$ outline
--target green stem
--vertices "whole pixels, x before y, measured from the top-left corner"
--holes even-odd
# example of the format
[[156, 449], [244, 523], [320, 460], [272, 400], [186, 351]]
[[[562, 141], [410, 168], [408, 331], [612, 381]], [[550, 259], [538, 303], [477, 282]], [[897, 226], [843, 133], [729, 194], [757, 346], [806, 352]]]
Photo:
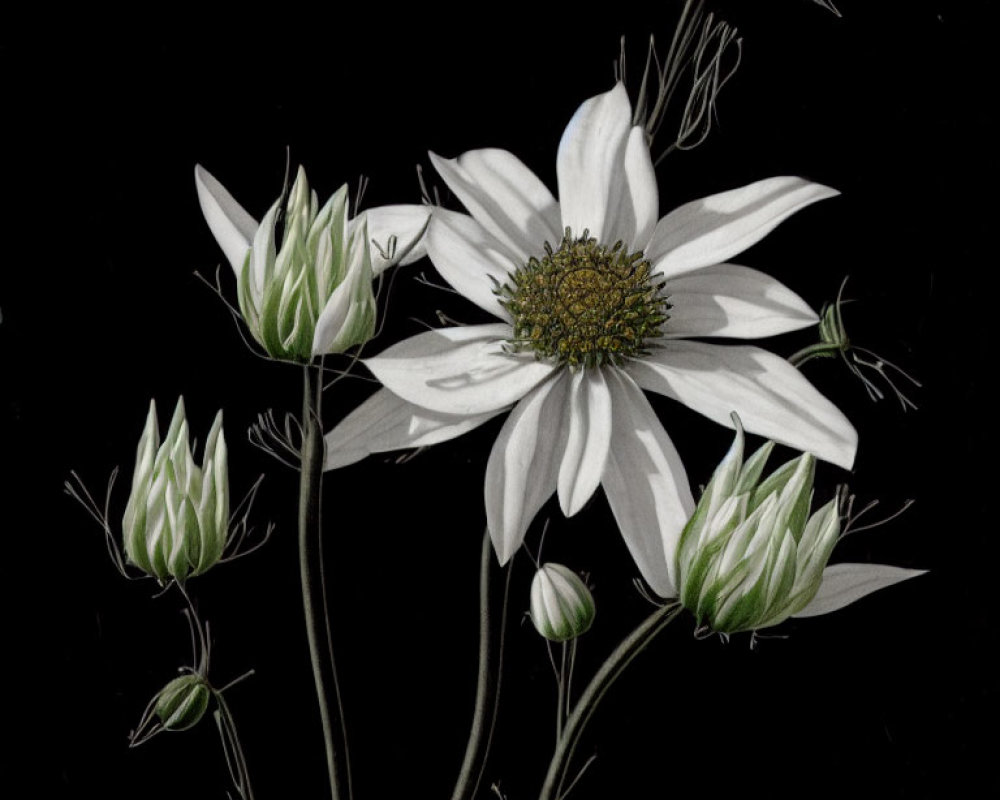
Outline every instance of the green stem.
[[[480, 604], [479, 653], [477, 684], [473, 719], [466, 752], [452, 796], [452, 800], [470, 800], [475, 796], [489, 749], [493, 723], [496, 712], [496, 698], [499, 691], [500, 669], [492, 670], [492, 652], [490, 626], [490, 575], [493, 557], [491, 540], [488, 531], [484, 534], [481, 554], [479, 599]], [[502, 649], [503, 625], [501, 631], [501, 651]], [[503, 614], [506, 610], [506, 592]]]
[[675, 603], [661, 607], [640, 624], [607, 658], [584, 691], [569, 717], [554, 753], [538, 800], [560, 800], [566, 795], [562, 788], [579, 739], [594, 711], [607, 691], [636, 655], [643, 650], [656, 635], [679, 614], [682, 608], [679, 604]]
[[226, 758], [234, 784], [241, 797], [245, 800], [254, 800], [254, 796], [245, 757], [236, 727], [235, 721], [221, 690], [216, 690], [214, 694], [220, 715], [219, 726], [220, 734], [223, 739], [223, 747], [226, 753]]
[[556, 725], [556, 739], [557, 745], [562, 736], [563, 722], [568, 716], [569, 701], [566, 695], [566, 669], [567, 647], [566, 642], [561, 642], [561, 655], [557, 681], [557, 702]]
[[798, 351], [787, 359], [792, 366], [799, 367], [813, 358], [825, 355], [829, 355], [836, 351], [838, 347], [823, 343], [818, 343], [802, 349]]
[[324, 737], [329, 782], [332, 800], [351, 799], [351, 790], [346, 737], [343, 721], [343, 712], [331, 642], [323, 587], [321, 555], [321, 501], [324, 449], [321, 415], [322, 367], [304, 366], [301, 462], [299, 507], [299, 554], [304, 613], [311, 660]]

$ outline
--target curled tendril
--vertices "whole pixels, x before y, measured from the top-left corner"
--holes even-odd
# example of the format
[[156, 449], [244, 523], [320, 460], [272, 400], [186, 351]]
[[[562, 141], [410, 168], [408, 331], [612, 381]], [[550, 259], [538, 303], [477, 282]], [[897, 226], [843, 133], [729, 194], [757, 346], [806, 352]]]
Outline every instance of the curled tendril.
[[[640, 125], [645, 129], [647, 144], [651, 146], [669, 113], [676, 107], [680, 108], [673, 140], [663, 151], [654, 157], [654, 167], [674, 150], [692, 150], [704, 142], [717, 118], [716, 101], [723, 88], [739, 68], [742, 54], [742, 39], [737, 36], [737, 30], [727, 22], [716, 19], [713, 13], [704, 14], [704, 0], [686, 0], [666, 56], [662, 61], [656, 51], [655, 38], [650, 37], [642, 78], [636, 97], [633, 125]], [[623, 36], [619, 58], [615, 64], [615, 78], [624, 82], [626, 77], [625, 41]], [[679, 88], [687, 92], [682, 108], [673, 102]]]
[[[799, 367], [815, 358], [839, 358], [852, 374], [860, 380], [870, 398], [876, 403], [886, 397], [886, 388], [894, 394], [904, 411], [917, 408], [916, 404], [905, 394], [898, 384], [899, 377], [903, 378], [918, 389], [923, 385], [898, 365], [880, 356], [871, 350], [854, 344], [848, 336], [843, 317], [843, 306], [851, 301], [842, 298], [848, 277], [844, 277], [835, 300], [822, 306], [819, 327], [820, 342], [809, 346], [792, 355], [788, 360], [794, 366]], [[875, 375], [884, 382], [885, 387], [879, 386], [869, 375]]]

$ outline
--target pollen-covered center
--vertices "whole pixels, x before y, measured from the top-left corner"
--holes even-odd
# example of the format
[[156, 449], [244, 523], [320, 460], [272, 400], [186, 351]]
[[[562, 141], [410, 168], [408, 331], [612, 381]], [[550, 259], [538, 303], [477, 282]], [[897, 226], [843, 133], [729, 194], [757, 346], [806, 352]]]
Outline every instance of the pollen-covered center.
[[663, 284], [654, 280], [650, 264], [641, 251], [628, 253], [620, 241], [610, 248], [600, 244], [585, 230], [581, 238], [573, 238], [568, 227], [556, 251], [546, 242], [544, 257], [531, 259], [511, 275], [511, 281], [495, 288], [501, 303], [512, 315], [514, 332], [511, 347], [517, 351], [532, 349], [539, 358], [553, 359], [573, 367], [591, 367], [619, 363], [646, 354], [645, 341], [659, 336], [670, 305], [660, 291]]

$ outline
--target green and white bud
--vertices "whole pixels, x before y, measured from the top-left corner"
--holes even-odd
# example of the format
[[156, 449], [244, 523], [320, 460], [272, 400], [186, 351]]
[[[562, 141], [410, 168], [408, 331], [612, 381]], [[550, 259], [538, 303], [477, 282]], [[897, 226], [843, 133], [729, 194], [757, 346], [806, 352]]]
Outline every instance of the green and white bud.
[[775, 625], [806, 607], [816, 594], [823, 579], [823, 572], [841, 530], [837, 502], [831, 501], [810, 516], [815, 460], [811, 454], [803, 454], [762, 479], [764, 466], [774, 444], [770, 441], [743, 462], [743, 430], [734, 414], [737, 432], [733, 445], [717, 469], [680, 538], [676, 556], [681, 603], [696, 615], [698, 623], [723, 633], [754, 630]]
[[172, 731], [179, 731], [191, 728], [200, 721], [208, 707], [212, 691], [202, 676], [197, 674], [184, 674], [170, 681], [158, 694], [155, 701], [154, 712], [159, 719], [162, 728]]
[[590, 628], [596, 613], [596, 607], [591, 593], [581, 578], [574, 572], [561, 564], [545, 563], [538, 569], [533, 579], [530, 591], [530, 616], [535, 627], [542, 636], [552, 641], [567, 641], [583, 634]]
[[123, 519], [124, 550], [128, 561], [161, 581], [173, 578], [180, 582], [191, 576], [205, 572], [221, 558], [227, 540], [229, 513], [228, 458], [222, 426], [222, 411], [217, 414], [205, 445], [202, 466], [196, 465], [192, 456], [183, 399], [180, 397], [164, 441], [160, 442], [155, 403], [151, 402], [144, 430], [139, 443], [130, 496]]
[[270, 208], [257, 230], [238, 274], [238, 293], [240, 308], [253, 336], [273, 358], [305, 362], [321, 354], [342, 352], [369, 339], [374, 334], [376, 310], [372, 284], [372, 263], [366, 223], [350, 229], [348, 191], [345, 183], [321, 209], [315, 191], [310, 190], [304, 170], [300, 167], [287, 199], [281, 245], [276, 251], [275, 235], [280, 199]]

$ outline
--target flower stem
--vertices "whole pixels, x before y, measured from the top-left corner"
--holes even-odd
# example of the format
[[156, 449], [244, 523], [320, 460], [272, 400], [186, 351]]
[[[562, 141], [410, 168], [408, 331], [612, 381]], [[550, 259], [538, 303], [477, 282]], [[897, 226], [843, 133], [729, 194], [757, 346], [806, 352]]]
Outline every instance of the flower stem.
[[238, 793], [243, 800], [254, 800], [254, 794], [251, 785], [246, 760], [238, 734], [233, 716], [224, 698], [222, 690], [215, 690], [214, 695], [218, 708], [216, 719], [222, 740], [223, 748], [231, 778]]
[[492, 545], [488, 531], [484, 535], [482, 543], [479, 598], [480, 602], [479, 656], [476, 697], [472, 724], [467, 747], [462, 765], [452, 796], [452, 800], [471, 800], [476, 795], [488, 755], [496, 714], [501, 675], [503, 642], [506, 618], [507, 592], [509, 588], [510, 570], [508, 566], [504, 597], [499, 646], [500, 656], [495, 671], [493, 667], [490, 624], [490, 576], [492, 564]]
[[602, 665], [582, 694], [567, 721], [552, 758], [540, 795], [538, 800], [561, 800], [569, 790], [563, 791], [567, 773], [580, 737], [594, 711], [607, 691], [636, 655], [644, 649], [662, 629], [678, 615], [682, 608], [678, 603], [664, 605], [648, 617], [620, 643]]
[[305, 365], [304, 370], [299, 515], [299, 559], [304, 611], [310, 654], [323, 730], [329, 781], [332, 800], [349, 800], [351, 793], [350, 774], [342, 705], [332, 647], [322, 572], [321, 521], [321, 500], [324, 448], [321, 414], [322, 368]]
[[567, 647], [566, 642], [560, 642], [561, 656], [557, 679], [557, 698], [556, 721], [556, 739], [557, 747], [562, 735], [564, 720], [568, 718], [569, 701], [566, 695], [566, 680], [567, 676], [566, 671]]
[[792, 366], [799, 367], [808, 361], [816, 357], [832, 355], [838, 348], [825, 343], [819, 343], [809, 346], [798, 351], [787, 359]]

